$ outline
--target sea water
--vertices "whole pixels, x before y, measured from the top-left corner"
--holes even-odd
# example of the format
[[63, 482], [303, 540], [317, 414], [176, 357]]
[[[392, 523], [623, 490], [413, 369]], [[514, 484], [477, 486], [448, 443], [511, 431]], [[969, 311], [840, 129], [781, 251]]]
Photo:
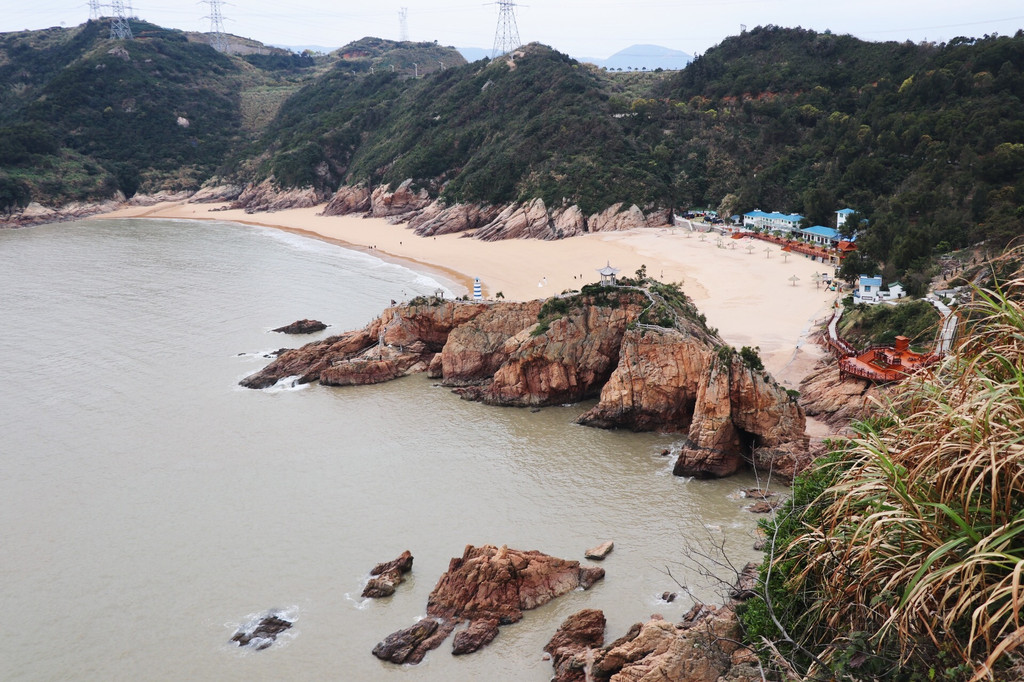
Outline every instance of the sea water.
[[[734, 567], [760, 557], [753, 549], [755, 523], [738, 491], [758, 484], [750, 474], [712, 483], [676, 478], [662, 453], [677, 437], [584, 428], [572, 422], [588, 405], [557, 406], [535, 412], [466, 402], [421, 375], [378, 386], [251, 391], [236, 383], [268, 362], [271, 351], [365, 325], [392, 301], [449, 288], [444, 282], [375, 257], [280, 231], [226, 223], [155, 220], [94, 220], [0, 232], [0, 680], [548, 680], [552, 671], [541, 650], [563, 619], [582, 608], [600, 608], [607, 614], [609, 642], [655, 612], [676, 620], [698, 599], [717, 600], [723, 586], [705, 573], [732, 580], [717, 551], [723, 547]], [[483, 651], [456, 659], [446, 643], [416, 667], [379, 662], [370, 652], [378, 641], [422, 617], [433, 584], [468, 544], [496, 544], [583, 561], [583, 551], [605, 540], [616, 541], [602, 582], [527, 613]], [[228, 643], [236, 628], [267, 609], [281, 609], [296, 625], [267, 650], [256, 652]], [[413, 571], [392, 597], [374, 601], [359, 597], [370, 568], [409, 549], [415, 558]], [[270, 330], [301, 318], [318, 318], [332, 327], [312, 337], [288, 337]], [[681, 593], [671, 605], [659, 599], [665, 591]]]

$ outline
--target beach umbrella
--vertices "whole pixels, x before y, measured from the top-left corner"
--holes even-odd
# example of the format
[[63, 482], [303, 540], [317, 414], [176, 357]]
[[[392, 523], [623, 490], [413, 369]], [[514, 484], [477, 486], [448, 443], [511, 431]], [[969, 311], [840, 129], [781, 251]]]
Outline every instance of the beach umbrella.
[[482, 299], [482, 288], [481, 283], [479, 278], [475, 278], [473, 288], [473, 298], [478, 301]]
[[791, 281], [793, 286], [795, 286], [797, 281], [799, 281], [799, 277], [795, 275], [794, 275], [789, 278], [789, 281]]

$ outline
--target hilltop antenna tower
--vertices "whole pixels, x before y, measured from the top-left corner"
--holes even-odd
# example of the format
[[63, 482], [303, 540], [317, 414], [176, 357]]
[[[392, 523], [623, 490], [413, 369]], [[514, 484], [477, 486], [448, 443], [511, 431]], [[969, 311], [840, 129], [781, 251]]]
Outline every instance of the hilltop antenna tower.
[[124, 0], [112, 0], [111, 8], [113, 16], [111, 24], [110, 37], [111, 40], [131, 40], [133, 37], [129, 23], [125, 7]]
[[499, 16], [492, 55], [492, 59], [509, 52], [520, 46], [521, 42], [518, 31], [514, 9], [518, 5], [512, 0], [498, 0], [495, 4], [499, 5]]
[[400, 42], [406, 42], [409, 40], [408, 31], [408, 25], [407, 21], [408, 9], [407, 7], [403, 7], [398, 11], [400, 27]]
[[208, 17], [204, 17], [210, 19], [210, 32], [211, 36], [210, 45], [219, 52], [226, 53], [229, 51], [229, 43], [224, 28], [223, 18], [221, 10], [221, 0], [200, 0], [210, 6], [210, 13]]
[[90, 14], [89, 16], [90, 20], [97, 20], [101, 17], [101, 13], [99, 0], [89, 0], [88, 5]]

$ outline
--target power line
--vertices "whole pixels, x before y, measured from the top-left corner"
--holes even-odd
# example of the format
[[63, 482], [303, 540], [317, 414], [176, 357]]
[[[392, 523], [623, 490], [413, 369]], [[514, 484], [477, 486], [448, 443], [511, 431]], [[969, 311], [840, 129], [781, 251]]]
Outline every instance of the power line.
[[498, 0], [495, 4], [499, 5], [499, 16], [492, 54], [492, 59], [508, 53], [517, 48], [522, 44], [520, 39], [516, 22], [514, 9], [517, 4], [512, 0]]

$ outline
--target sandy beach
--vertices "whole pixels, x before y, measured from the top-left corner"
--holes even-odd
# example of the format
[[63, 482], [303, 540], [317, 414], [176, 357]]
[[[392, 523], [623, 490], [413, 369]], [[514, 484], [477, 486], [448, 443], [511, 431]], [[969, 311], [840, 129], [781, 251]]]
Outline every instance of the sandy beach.
[[167, 203], [144, 207], [129, 207], [96, 218], [164, 218], [225, 221], [279, 228], [329, 240], [438, 275], [459, 287], [458, 294], [470, 292], [474, 278], [480, 278], [485, 298], [492, 298], [500, 292], [508, 300], [544, 298], [599, 280], [597, 270], [609, 263], [629, 277], [643, 264], [649, 276], [668, 282], [678, 282], [728, 343], [736, 347], [758, 346], [766, 366], [783, 384], [795, 388], [823, 352], [807, 340], [809, 333], [829, 315], [836, 294], [816, 285], [813, 276], [832, 268], [797, 254], [784, 254], [779, 247], [755, 240], [721, 238], [714, 233], [702, 235], [683, 228], [652, 228], [618, 232], [588, 234], [557, 241], [521, 240], [485, 242], [457, 235], [420, 238], [403, 225], [391, 225], [384, 220], [354, 216], [319, 216], [322, 207], [253, 214], [238, 210], [211, 211], [208, 204]]

